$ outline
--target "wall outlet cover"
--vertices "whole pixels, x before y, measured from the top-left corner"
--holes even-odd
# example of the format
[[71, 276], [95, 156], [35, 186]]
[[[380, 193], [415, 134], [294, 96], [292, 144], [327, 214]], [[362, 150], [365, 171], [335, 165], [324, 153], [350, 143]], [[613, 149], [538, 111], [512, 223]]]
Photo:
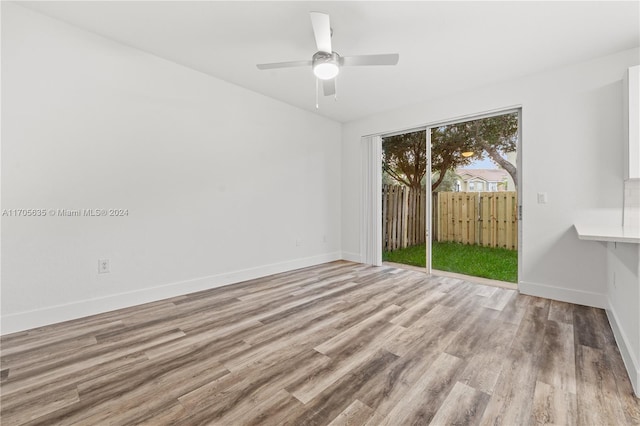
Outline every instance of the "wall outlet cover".
[[98, 264], [98, 273], [109, 273], [110, 271], [110, 259], [104, 258], [103, 259], [99, 259]]

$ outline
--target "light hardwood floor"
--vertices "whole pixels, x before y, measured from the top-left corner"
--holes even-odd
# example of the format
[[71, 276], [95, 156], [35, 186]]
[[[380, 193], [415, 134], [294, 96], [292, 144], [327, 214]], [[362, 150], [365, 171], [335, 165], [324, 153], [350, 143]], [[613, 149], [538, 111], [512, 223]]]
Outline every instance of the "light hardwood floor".
[[1, 339], [1, 425], [33, 424], [260, 425], [356, 425], [547, 424], [610, 425], [639, 424], [640, 411], [603, 310], [519, 295], [516, 291], [468, 283], [454, 278], [430, 277], [423, 273], [386, 267], [372, 267], [346, 262], [335, 262], [6, 336]]

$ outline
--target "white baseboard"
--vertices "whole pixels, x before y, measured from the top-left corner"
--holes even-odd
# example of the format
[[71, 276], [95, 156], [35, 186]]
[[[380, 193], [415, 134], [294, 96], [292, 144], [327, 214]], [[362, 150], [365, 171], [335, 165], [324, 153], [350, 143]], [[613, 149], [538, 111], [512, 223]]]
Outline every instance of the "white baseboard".
[[606, 309], [607, 316], [613, 332], [616, 342], [621, 354], [622, 358], [633, 388], [635, 395], [640, 397], [640, 370], [637, 356], [631, 349], [627, 335], [622, 327], [617, 315], [613, 309], [611, 308]]
[[83, 300], [75, 302], [7, 315], [1, 317], [1, 334], [3, 335], [70, 320], [173, 297], [271, 275], [342, 259], [344, 254], [335, 252], [266, 265], [220, 274], [202, 277], [129, 292], [115, 294], [104, 297]]
[[344, 252], [343, 250], [342, 255], [342, 260], [345, 260], [354, 262], [358, 263], [362, 263], [361, 259], [361, 255], [358, 253]]
[[520, 281], [518, 285], [519, 292], [523, 294], [566, 302], [587, 306], [605, 309], [608, 308], [607, 298], [606, 295], [592, 292], [578, 290]]

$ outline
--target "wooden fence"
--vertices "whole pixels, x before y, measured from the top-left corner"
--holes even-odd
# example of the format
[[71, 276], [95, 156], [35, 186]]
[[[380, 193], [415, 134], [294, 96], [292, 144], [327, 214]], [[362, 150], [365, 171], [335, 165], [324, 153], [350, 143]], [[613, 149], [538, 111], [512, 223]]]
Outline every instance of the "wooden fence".
[[518, 209], [517, 192], [442, 192], [434, 194], [434, 239], [438, 241], [450, 241], [492, 247], [498, 247], [517, 250], [518, 242], [517, 207]]
[[[431, 234], [434, 241], [450, 241], [492, 247], [500, 247], [517, 250], [517, 192], [440, 192], [433, 194], [432, 205], [432, 223]], [[395, 185], [382, 185], [382, 232], [383, 250], [388, 251], [424, 243], [426, 232], [425, 223], [426, 191], [412, 191], [408, 187]]]
[[412, 191], [407, 186], [393, 185], [383, 185], [382, 190], [382, 232], [383, 250], [388, 251], [392, 251], [397, 249], [424, 243], [426, 232], [425, 226], [426, 222], [426, 195], [424, 190], [420, 191]]

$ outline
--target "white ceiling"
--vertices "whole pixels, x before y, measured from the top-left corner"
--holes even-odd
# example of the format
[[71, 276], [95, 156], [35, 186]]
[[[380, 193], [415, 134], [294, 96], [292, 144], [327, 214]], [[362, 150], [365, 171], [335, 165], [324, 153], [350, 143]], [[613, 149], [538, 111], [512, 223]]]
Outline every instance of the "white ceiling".
[[[347, 2], [227, 2], [111, 1], [49, 2], [21, 3], [22, 5], [126, 44], [299, 107], [345, 123], [378, 112], [403, 106], [601, 56], [640, 45], [639, 1], [557, 2], [390, 2], [367, 1]], [[259, 71], [254, 64], [260, 63], [310, 59], [316, 51], [308, 11], [322, 11], [330, 14], [333, 31], [333, 49], [343, 56], [382, 53], [400, 53], [400, 61], [396, 67], [351, 67], [343, 69], [339, 78], [337, 103], [331, 97], [321, 98], [320, 109], [315, 109], [315, 82], [310, 68]]]

